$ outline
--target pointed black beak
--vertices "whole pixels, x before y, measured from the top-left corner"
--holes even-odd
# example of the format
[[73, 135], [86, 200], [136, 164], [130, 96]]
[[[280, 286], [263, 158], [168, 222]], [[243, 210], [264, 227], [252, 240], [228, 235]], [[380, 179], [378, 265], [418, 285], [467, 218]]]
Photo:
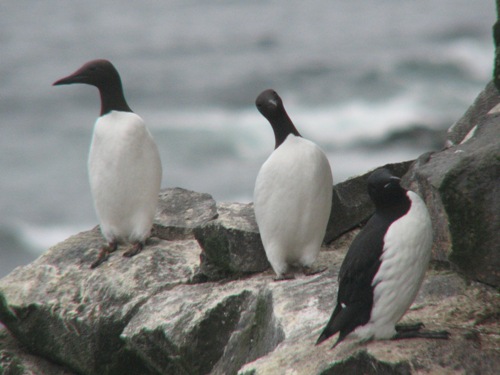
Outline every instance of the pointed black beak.
[[65, 77], [60, 79], [53, 83], [53, 86], [64, 85], [78, 83], [88, 83], [90, 77], [89, 76], [89, 71], [87, 65], [82, 66], [82, 67], [75, 71], [71, 74]]
[[83, 83], [86, 77], [80, 74], [74, 73], [66, 77], [62, 78], [58, 80], [53, 83], [53, 86], [64, 85], [76, 83]]

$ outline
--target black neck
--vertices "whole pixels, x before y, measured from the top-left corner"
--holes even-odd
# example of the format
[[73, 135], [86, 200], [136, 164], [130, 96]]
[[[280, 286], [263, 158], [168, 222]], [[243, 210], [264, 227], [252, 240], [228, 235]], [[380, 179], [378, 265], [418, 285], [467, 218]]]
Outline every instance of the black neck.
[[411, 201], [404, 191], [402, 191], [402, 196], [398, 197], [397, 201], [386, 202], [382, 207], [376, 207], [376, 213], [383, 217], [387, 218], [391, 221], [394, 221], [403, 216], [408, 212], [411, 206]]
[[126, 102], [123, 91], [122, 86], [120, 82], [111, 85], [107, 85], [104, 87], [98, 87], [101, 99], [101, 110], [100, 117], [112, 111], [113, 110], [127, 112], [133, 112]]
[[289, 117], [286, 112], [277, 118], [270, 121], [274, 132], [275, 138], [275, 150], [284, 142], [288, 135], [293, 134], [300, 137], [300, 134]]

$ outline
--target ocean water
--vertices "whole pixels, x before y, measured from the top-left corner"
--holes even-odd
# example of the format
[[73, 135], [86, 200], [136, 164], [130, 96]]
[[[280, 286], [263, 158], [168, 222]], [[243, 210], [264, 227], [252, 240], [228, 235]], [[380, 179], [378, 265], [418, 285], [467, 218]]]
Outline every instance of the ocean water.
[[439, 148], [439, 144], [409, 139], [404, 142], [384, 142], [387, 135], [417, 126], [433, 131], [445, 129], [461, 116], [492, 75], [493, 44], [490, 30], [496, 18], [494, 0], [405, 0], [219, 1], [187, 0], [156, 2], [90, 0], [86, 2], [7, 0], [0, 3], [0, 174], [0, 278], [18, 265], [29, 262], [53, 244], [97, 224], [87, 181], [86, 162], [93, 124], [100, 108], [96, 88], [80, 85], [52, 88], [51, 83], [94, 58], [109, 58], [120, 71], [129, 105], [147, 121], [160, 149], [164, 168], [163, 187], [177, 186], [212, 194], [217, 201], [251, 201], [254, 181], [259, 168], [274, 146], [272, 129], [254, 107], [254, 99], [266, 87], [278, 90], [293, 121], [303, 135], [317, 142], [328, 154], [336, 183], [382, 164], [415, 158], [424, 151]]

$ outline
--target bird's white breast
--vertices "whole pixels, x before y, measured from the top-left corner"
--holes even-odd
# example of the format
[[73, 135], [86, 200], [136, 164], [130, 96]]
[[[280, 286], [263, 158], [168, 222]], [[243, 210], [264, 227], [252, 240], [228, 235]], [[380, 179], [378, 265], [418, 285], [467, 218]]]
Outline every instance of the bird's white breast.
[[263, 165], [257, 177], [254, 193], [254, 203], [256, 218], [266, 253], [270, 262], [277, 274], [282, 273], [287, 264], [310, 265], [316, 258], [324, 236], [328, 219], [330, 214], [332, 190], [332, 176], [329, 164], [325, 155], [317, 145], [303, 138], [289, 135], [285, 141], [274, 151]]
[[423, 280], [431, 256], [432, 240], [432, 230], [430, 217], [424, 202], [417, 194], [408, 190], [407, 194], [411, 201], [411, 207], [407, 214], [395, 221], [389, 228], [384, 238], [384, 245], [381, 265], [371, 284], [375, 286], [373, 307], [369, 323], [355, 331], [360, 337], [391, 338], [395, 333], [395, 326], [414, 300]]
[[97, 119], [94, 129], [88, 164], [90, 184], [95, 206], [101, 225], [101, 229], [105, 237], [109, 240], [114, 238], [132, 241], [143, 241], [149, 234], [156, 208], [161, 181], [162, 168], [158, 150], [155, 143], [141, 118], [136, 114], [129, 112], [113, 111]]

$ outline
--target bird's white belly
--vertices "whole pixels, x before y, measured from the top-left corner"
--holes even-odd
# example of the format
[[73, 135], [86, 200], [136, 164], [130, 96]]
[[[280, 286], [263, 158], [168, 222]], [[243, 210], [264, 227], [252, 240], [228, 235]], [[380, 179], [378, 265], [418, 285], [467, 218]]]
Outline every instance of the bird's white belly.
[[432, 230], [430, 218], [424, 202], [414, 193], [409, 190], [408, 195], [412, 202], [411, 209], [407, 214], [393, 223], [384, 238], [384, 248], [382, 258], [382, 263], [371, 285], [375, 285], [373, 306], [370, 321], [364, 326], [358, 327], [354, 333], [360, 337], [384, 339], [391, 338], [395, 333], [395, 326], [410, 306], [414, 300], [423, 280], [431, 256], [432, 240]]
[[124, 121], [109, 121], [111, 116], [117, 113], [113, 112], [97, 121], [89, 157], [89, 179], [96, 212], [99, 217], [102, 233], [109, 242], [113, 239], [132, 241], [142, 241], [149, 236], [156, 208], [161, 179], [161, 164], [157, 148], [148, 131], [134, 116], [139, 117], [131, 113], [126, 113], [128, 122]]
[[273, 268], [278, 275], [285, 273], [289, 265], [300, 266], [307, 266], [312, 264], [316, 258], [323, 240], [331, 207], [332, 185], [332, 177], [329, 164], [324, 154], [314, 143], [292, 135], [279, 147], [271, 155], [262, 167], [257, 177], [254, 195], [254, 203], [256, 218], [266, 254]]

